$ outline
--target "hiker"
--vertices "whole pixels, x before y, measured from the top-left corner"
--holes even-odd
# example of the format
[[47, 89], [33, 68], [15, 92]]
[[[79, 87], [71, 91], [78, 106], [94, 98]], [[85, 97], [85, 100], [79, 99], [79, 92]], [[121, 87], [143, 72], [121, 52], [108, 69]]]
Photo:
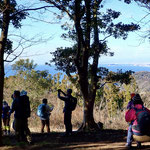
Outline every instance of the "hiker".
[[[145, 125], [145, 122], [140, 123], [142, 122], [138, 121], [142, 118], [143, 118], [143, 112], [147, 113], [150, 117], [150, 110], [149, 110], [143, 106], [143, 102], [139, 94], [135, 94], [135, 96], [133, 98], [133, 103], [134, 107], [126, 111], [125, 116], [125, 117], [126, 122], [133, 122], [132, 128], [132, 132], [127, 132], [131, 134], [132, 135], [126, 137], [129, 138], [131, 137], [131, 139], [127, 139], [128, 143], [127, 143], [126, 147], [130, 148], [132, 146], [133, 134], [136, 135], [143, 135], [146, 133], [141, 130], [142, 129], [141, 127]], [[141, 147], [141, 143], [139, 142], [137, 142], [137, 147], [139, 148]], [[148, 124], [148, 128], [149, 128], [148, 130], [150, 131], [150, 128]], [[147, 128], [145, 127], [144, 127], [145, 129]]]
[[133, 98], [135, 95], [135, 93], [132, 93], [130, 94], [131, 100], [128, 102], [127, 109], [131, 109], [134, 108], [133, 99]]
[[[77, 99], [71, 95], [72, 93], [72, 89], [68, 89], [67, 92], [67, 94], [65, 93], [60, 89], [58, 89], [58, 98], [64, 101], [65, 103], [64, 110], [63, 108], [64, 118], [64, 122], [66, 131], [64, 136], [67, 136], [72, 135], [72, 125], [71, 121], [72, 113], [73, 109], [75, 109], [75, 106], [72, 110], [71, 106], [72, 108], [72, 102], [70, 101], [74, 100], [77, 101]], [[62, 94], [65, 96], [61, 96], [61, 92]]]
[[10, 112], [10, 107], [6, 101], [3, 101], [2, 112], [2, 117], [4, 128], [4, 133], [5, 135], [9, 135], [10, 133], [10, 117], [9, 110]]
[[[132, 127], [133, 121], [132, 121], [127, 124], [129, 124], [127, 136], [127, 141], [126, 146], [127, 148], [129, 144], [129, 147], [131, 142], [132, 142]], [[134, 108], [133, 99], [133, 98], [135, 95], [135, 93], [132, 93], [130, 94], [131, 100], [128, 102], [127, 109], [131, 109]]]
[[[28, 140], [26, 138], [26, 133], [27, 135], [29, 131], [27, 131], [28, 129], [28, 123], [27, 119], [30, 115], [30, 112], [27, 111], [30, 111], [30, 106], [28, 105], [30, 105], [27, 99], [26, 99], [22, 96], [20, 96], [20, 91], [16, 90], [15, 90], [13, 94], [13, 100], [10, 112], [11, 113], [15, 112], [14, 115], [14, 124], [15, 132], [17, 139], [20, 143], [20, 141], [24, 141]], [[28, 142], [30, 142], [29, 140]]]
[[47, 104], [47, 100], [45, 97], [42, 101], [42, 104], [39, 105], [37, 110], [37, 114], [40, 118], [41, 122], [41, 133], [44, 133], [44, 129], [45, 125], [47, 129], [47, 133], [50, 133], [50, 119], [51, 111], [52, 111], [54, 107], [52, 105], [51, 107]]
[[29, 96], [27, 95], [27, 91], [23, 90], [22, 90], [20, 94], [22, 100], [24, 101], [23, 104], [26, 109], [24, 110], [25, 118], [24, 132], [26, 140], [30, 143], [32, 142], [32, 139], [30, 130], [28, 126], [28, 118], [30, 117], [31, 113], [30, 105]]

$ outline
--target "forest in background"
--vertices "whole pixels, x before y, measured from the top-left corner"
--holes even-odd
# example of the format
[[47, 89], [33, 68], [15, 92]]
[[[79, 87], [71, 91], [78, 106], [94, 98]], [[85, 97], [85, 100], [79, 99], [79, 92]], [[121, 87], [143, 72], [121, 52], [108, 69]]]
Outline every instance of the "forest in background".
[[[64, 129], [63, 118], [63, 111], [62, 113], [64, 103], [57, 98], [57, 90], [61, 88], [64, 92], [68, 88], [73, 88], [73, 96], [78, 97], [78, 105], [76, 109], [73, 113], [72, 121], [74, 129], [78, 129], [82, 123], [83, 115], [83, 99], [77, 84], [73, 84], [66, 75], [59, 73], [53, 75], [49, 74], [47, 70], [40, 71], [34, 69], [38, 66], [28, 59], [25, 60], [21, 59], [11, 66], [16, 73], [14, 76], [10, 76], [5, 78], [4, 91], [4, 99], [11, 105], [12, 101], [11, 96], [14, 90], [26, 90], [30, 99], [32, 113], [30, 119], [29, 124], [32, 131], [39, 132], [40, 130], [40, 120], [36, 114], [37, 106], [41, 103], [43, 98], [47, 98], [49, 105], [53, 105], [54, 109], [51, 116], [51, 130], [56, 131], [60, 131]], [[137, 72], [132, 75], [132, 80], [130, 84], [120, 84], [119, 82], [115, 83], [107, 83], [99, 89], [97, 91], [95, 104], [94, 109], [94, 116], [96, 123], [101, 122], [104, 124], [104, 128], [115, 129], [126, 129], [127, 123], [123, 119], [127, 104], [130, 99], [130, 93], [135, 92], [140, 93], [143, 100], [146, 106], [150, 108], [149, 100], [150, 94], [149, 95], [150, 87], [149, 83], [150, 79], [150, 72]], [[11, 117], [11, 123], [13, 118], [13, 114]]]

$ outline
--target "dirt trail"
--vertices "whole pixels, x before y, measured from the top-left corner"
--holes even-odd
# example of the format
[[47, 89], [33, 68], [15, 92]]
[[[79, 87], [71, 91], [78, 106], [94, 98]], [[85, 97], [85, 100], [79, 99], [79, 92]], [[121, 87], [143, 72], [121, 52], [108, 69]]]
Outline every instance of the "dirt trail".
[[[80, 133], [74, 132], [72, 136], [66, 137], [62, 136], [63, 133], [54, 132], [49, 134], [45, 134], [33, 133], [33, 143], [34, 144], [30, 145], [23, 143], [17, 143], [14, 136], [9, 137], [5, 136], [4, 136], [3, 140], [4, 139], [5, 146], [1, 147], [0, 146], [0, 150], [113, 150], [125, 150], [126, 134], [127, 132], [123, 130], [102, 130], [102, 131], [94, 133]], [[143, 145], [142, 149], [150, 150], [150, 142], [146, 143], [141, 144]], [[133, 148], [131, 149], [136, 149], [136, 144], [137, 143], [133, 142]]]

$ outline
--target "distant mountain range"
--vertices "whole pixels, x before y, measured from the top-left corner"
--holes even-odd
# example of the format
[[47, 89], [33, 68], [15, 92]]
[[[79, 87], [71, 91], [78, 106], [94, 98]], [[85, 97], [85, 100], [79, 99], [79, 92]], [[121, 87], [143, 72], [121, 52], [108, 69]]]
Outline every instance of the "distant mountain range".
[[144, 93], [142, 92], [146, 93], [144, 92], [149, 93], [150, 93], [150, 72], [144, 71], [140, 71], [142, 72], [138, 72], [134, 73], [134, 77], [135, 77], [137, 83], [140, 90], [140, 92]]
[[[122, 69], [122, 71], [124, 71], [131, 70], [135, 72], [146, 71], [150, 72], [150, 64], [102, 64], [98, 66], [100, 67], [104, 67], [109, 69], [109, 71], [118, 72], [116, 71]], [[55, 73], [62, 72], [54, 69], [56, 68], [53, 66], [52, 67], [45, 65], [37, 65], [36, 70], [48, 70], [50, 74], [54, 75]], [[11, 75], [14, 75], [15, 73], [16, 72], [11, 69], [11, 66], [5, 66], [5, 76], [7, 76], [7, 77]]]

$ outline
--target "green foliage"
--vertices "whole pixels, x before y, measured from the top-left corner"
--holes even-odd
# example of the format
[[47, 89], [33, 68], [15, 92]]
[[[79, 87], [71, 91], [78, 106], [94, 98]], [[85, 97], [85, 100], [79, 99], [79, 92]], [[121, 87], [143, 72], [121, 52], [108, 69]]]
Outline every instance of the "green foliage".
[[51, 53], [54, 57], [50, 62], [52, 63], [53, 61], [55, 64], [56, 67], [57, 65], [57, 69], [60, 70], [65, 71], [63, 72], [68, 72], [72, 73], [76, 72], [76, 68], [73, 60], [74, 60], [77, 49], [75, 45], [74, 47], [70, 48], [57, 48], [57, 50], [56, 51]]
[[12, 47], [13, 42], [8, 39], [7, 40], [6, 45], [4, 51], [6, 54], [11, 54], [13, 52]]
[[106, 78], [107, 81], [115, 82], [119, 81], [121, 84], [126, 83], [124, 84], [129, 84], [133, 78], [132, 78], [131, 74], [135, 73], [134, 72], [130, 70], [128, 71], [122, 72], [122, 70], [119, 70], [117, 73], [113, 72], [109, 72], [108, 76]]
[[106, 109], [106, 110], [109, 115], [109, 117], [116, 117], [114, 116], [118, 114], [117, 112], [126, 109], [127, 105], [130, 100], [131, 99], [130, 94], [134, 92], [134, 93], [139, 92], [138, 87], [136, 81], [131, 74], [132, 81], [131, 79], [130, 84], [126, 84], [124, 83], [122, 84], [118, 82], [118, 83], [113, 82], [107, 83], [101, 88], [97, 90], [96, 102], [95, 105], [101, 110]]
[[21, 60], [14, 62], [16, 63], [12, 65], [12, 70], [16, 70], [17, 72], [18, 73], [26, 71], [31, 72], [32, 69], [36, 69], [34, 68], [38, 65], [36, 64], [32, 64], [34, 63], [32, 59], [30, 63], [30, 60], [28, 59], [19, 59]]
[[9, 98], [13, 91], [19, 89], [17, 90], [21, 90], [20, 91], [24, 89], [24, 90], [28, 91], [30, 97], [32, 108], [36, 108], [37, 104], [36, 106], [35, 103], [34, 103], [36, 99], [38, 99], [37, 103], [38, 102], [40, 98], [41, 99], [45, 92], [45, 91], [49, 91], [49, 88], [52, 84], [52, 77], [48, 72], [47, 70], [41, 71], [37, 70], [34, 70], [36, 66], [36, 63], [35, 65], [32, 59], [31, 63], [29, 59], [24, 60], [22, 59], [18, 61], [12, 66], [14, 71], [15, 69], [17, 72], [16, 76], [12, 76], [8, 78], [5, 79], [5, 90], [8, 89], [10, 90], [10, 93]]

